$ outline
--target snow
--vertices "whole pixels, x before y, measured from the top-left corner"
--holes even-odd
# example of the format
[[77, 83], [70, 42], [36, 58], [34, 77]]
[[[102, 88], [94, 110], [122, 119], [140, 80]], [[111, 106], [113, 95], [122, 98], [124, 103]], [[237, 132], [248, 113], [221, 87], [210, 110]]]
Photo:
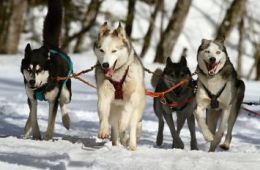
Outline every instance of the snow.
[[[147, 106], [143, 118], [143, 130], [141, 139], [138, 145], [137, 151], [129, 151], [121, 146], [112, 147], [111, 142], [98, 139], [96, 137], [98, 129], [98, 117], [96, 109], [96, 105], [97, 99], [95, 90], [73, 79], [73, 96], [71, 104], [69, 106], [69, 112], [71, 119], [71, 128], [68, 132], [62, 125], [60, 112], [59, 111], [56, 119], [55, 136], [53, 141], [36, 141], [22, 138], [23, 130], [29, 111], [26, 101], [26, 95], [24, 89], [22, 76], [19, 72], [20, 67], [21, 56], [1, 56], [0, 59], [1, 66], [0, 71], [0, 89], [1, 93], [0, 102], [0, 169], [109, 169], [149, 169], [153, 170], [160, 169], [222, 169], [249, 169], [256, 170], [260, 168], [260, 117], [249, 117], [246, 112], [242, 110], [235, 125], [233, 133], [233, 138], [230, 151], [225, 152], [219, 149], [214, 153], [207, 153], [209, 144], [205, 142], [199, 130], [196, 131], [198, 141], [199, 151], [190, 151], [189, 146], [190, 137], [186, 125], [180, 134], [185, 144], [185, 150], [171, 149], [171, 143], [172, 139], [168, 127], [165, 125], [165, 130], [164, 143], [162, 147], [155, 146], [155, 140], [157, 132], [157, 120], [152, 108], [152, 99], [147, 96]], [[71, 55], [74, 65], [74, 70], [79, 71], [94, 65], [96, 60], [93, 53], [91, 52], [78, 55]], [[246, 84], [246, 101], [252, 101], [259, 100], [260, 89], [259, 88], [260, 82], [252, 82], [248, 81]], [[44, 135], [47, 125], [47, 117], [48, 105], [44, 102], [39, 102], [38, 117], [41, 131]], [[94, 83], [94, 73], [92, 72], [83, 77]], [[149, 83], [150, 79], [150, 75], [146, 75], [146, 83], [147, 88], [151, 88]], [[155, 68], [157, 65], [145, 63], [151, 69]], [[254, 106], [249, 108], [260, 111], [259, 107]]]
[[[87, 86], [74, 79], [72, 86], [73, 92], [72, 101], [69, 107], [69, 113], [71, 120], [71, 128], [68, 132], [62, 125], [60, 112], [57, 114], [54, 139], [50, 141], [36, 141], [29, 139], [23, 139], [23, 130], [29, 111], [27, 104], [22, 75], [20, 71], [20, 63], [23, 56], [23, 51], [28, 35], [24, 35], [19, 46], [20, 54], [10, 56], [6, 55], [0, 55], [0, 163], [0, 169], [24, 169], [89, 169], [98, 170], [109, 169], [113, 170], [122, 169], [132, 170], [147, 169], [152, 170], [163, 169], [187, 170], [185, 169], [204, 170], [212, 169], [217, 170], [241, 170], [245, 169], [260, 170], [260, 117], [251, 117], [242, 109], [234, 128], [230, 151], [223, 151], [219, 149], [214, 153], [208, 153], [209, 143], [205, 142], [198, 126], [196, 129], [199, 151], [190, 151], [189, 143], [190, 137], [186, 124], [181, 133], [181, 137], [185, 145], [185, 150], [171, 149], [172, 139], [167, 124], [164, 131], [164, 144], [160, 147], [155, 146], [158, 124], [152, 106], [152, 98], [146, 97], [147, 105], [143, 117], [143, 129], [141, 138], [136, 152], [129, 151], [121, 146], [112, 147], [111, 142], [97, 138], [98, 127], [97, 98], [95, 89]], [[172, 58], [176, 62], [184, 46], [189, 49], [188, 63], [193, 72], [196, 65], [196, 50], [202, 38], [213, 38], [216, 25], [222, 21], [226, 9], [229, 5], [222, 0], [216, 1], [194, 0], [183, 31], [176, 45]], [[137, 8], [136, 19], [133, 25], [133, 38], [142, 39], [148, 26], [147, 19], [153, 10], [141, 2], [137, 2]], [[92, 38], [88, 35], [86, 47], [90, 50], [81, 54], [71, 54], [75, 72], [88, 68], [97, 62], [91, 49]], [[122, 20], [126, 14], [127, 1], [110, 0], [102, 2], [102, 11], [109, 11]], [[151, 46], [143, 61], [145, 66], [152, 70], [164, 66], [157, 64], [151, 64], [159, 37], [160, 19], [156, 18], [156, 27]], [[246, 88], [245, 101], [260, 101], [260, 82], [246, 81]], [[38, 121], [43, 136], [47, 127], [48, 105], [44, 102], [38, 102]], [[238, 36], [236, 29], [231, 35], [227, 45], [227, 49], [233, 63], [236, 62], [237, 53], [235, 48]], [[247, 74], [253, 62], [251, 57], [253, 52], [251, 45], [247, 41], [246, 52], [243, 62], [243, 75]], [[259, 6], [259, 2], [255, 0], [250, 0], [248, 8], [255, 12], [253, 16], [260, 16], [260, 13], [250, 8]], [[170, 16], [174, 3], [170, 0], [166, 0], [166, 17]], [[82, 77], [94, 84], [94, 73], [90, 72]], [[150, 75], [146, 73], [145, 82], [148, 89], [152, 90], [150, 83]], [[40, 13], [36, 8], [34, 12], [37, 16], [44, 16], [47, 10], [40, 9]], [[141, 49], [141, 43], [137, 41], [133, 43], [138, 54]], [[42, 20], [37, 20], [37, 29], [40, 33]], [[98, 16], [98, 24], [103, 23], [105, 19], [103, 16]], [[250, 106], [249, 109], [260, 111], [260, 106]], [[39, 45], [33, 43], [34, 49]], [[97, 31], [96, 26], [92, 34]], [[167, 24], [166, 18], [163, 26]]]

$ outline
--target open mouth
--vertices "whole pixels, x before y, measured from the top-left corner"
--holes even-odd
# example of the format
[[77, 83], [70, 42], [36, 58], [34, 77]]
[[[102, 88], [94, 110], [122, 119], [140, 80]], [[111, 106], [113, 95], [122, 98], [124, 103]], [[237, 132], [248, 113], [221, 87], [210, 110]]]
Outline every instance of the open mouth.
[[114, 72], [116, 66], [117, 60], [116, 60], [113, 65], [113, 66], [107, 69], [103, 69], [103, 70], [105, 77], [110, 78], [111, 78]]
[[213, 75], [215, 74], [217, 69], [220, 62], [210, 63], [209, 63], [205, 61], [204, 61], [208, 71], [208, 74], [212, 76]]

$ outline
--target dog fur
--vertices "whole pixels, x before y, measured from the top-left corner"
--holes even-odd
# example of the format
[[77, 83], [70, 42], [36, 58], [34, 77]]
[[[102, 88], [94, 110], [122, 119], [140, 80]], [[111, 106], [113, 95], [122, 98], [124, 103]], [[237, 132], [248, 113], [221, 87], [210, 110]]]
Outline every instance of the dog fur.
[[24, 129], [25, 133], [25, 138], [29, 138], [32, 133], [33, 139], [41, 139], [41, 136], [37, 120], [37, 106], [36, 91], [42, 91], [45, 99], [49, 104], [49, 112], [47, 132], [46, 131], [45, 139], [50, 140], [53, 136], [53, 132], [55, 123], [55, 119], [58, 107], [60, 105], [62, 116], [62, 121], [65, 128], [69, 129], [70, 125], [70, 119], [67, 110], [67, 105], [71, 99], [71, 80], [68, 80], [63, 87], [63, 81], [57, 82], [54, 78], [58, 76], [67, 76], [69, 69], [68, 63], [61, 58], [60, 56], [50, 53], [50, 49], [54, 49], [62, 53], [59, 49], [59, 41], [61, 29], [62, 17], [62, 0], [48, 0], [48, 12], [44, 22], [43, 35], [43, 46], [38, 49], [31, 49], [30, 43], [26, 45], [25, 51], [25, 55], [21, 63], [21, 73], [23, 74], [26, 93], [28, 97], [28, 103], [30, 111], [29, 116]]
[[[187, 66], [187, 62], [185, 56], [182, 56], [180, 62], [176, 63], [173, 63], [170, 58], [167, 58], [166, 66], [163, 71], [158, 68], [155, 72], [157, 73], [152, 76], [152, 83], [155, 87], [155, 92], [159, 92], [164, 91], [168, 89], [183, 80], [188, 80], [188, 84], [185, 85], [165, 95], [165, 99], [167, 103], [176, 103], [188, 100], [194, 98], [191, 102], [185, 103], [172, 109], [168, 104], [162, 104], [161, 98], [154, 98], [154, 103], [153, 105], [155, 114], [158, 118], [158, 124], [159, 122], [156, 144], [160, 146], [163, 142], [163, 138], [164, 120], [165, 120], [169, 127], [173, 139], [172, 146], [174, 148], [184, 148], [184, 145], [179, 135], [182, 128], [186, 120], [187, 120], [188, 125], [191, 137], [190, 146], [192, 150], [198, 150], [195, 129], [195, 119], [193, 113], [196, 105], [194, 88], [195, 86], [191, 78], [191, 72]], [[173, 110], [177, 115], [177, 130], [176, 132], [172, 114]], [[159, 77], [159, 80], [157, 81], [156, 77]]]
[[[131, 150], [136, 150], [137, 141], [140, 136], [142, 124], [142, 116], [145, 106], [144, 72], [142, 64], [131, 45], [130, 41], [126, 36], [124, 28], [119, 23], [119, 26], [111, 32], [106, 22], [100, 28], [98, 39], [94, 45], [94, 50], [99, 64], [95, 70], [95, 74], [97, 86], [98, 102], [98, 111], [100, 123], [100, 128], [98, 133], [98, 137], [104, 139], [109, 137], [109, 129], [111, 124], [111, 139], [113, 145], [118, 145], [118, 137], [122, 145], [127, 146]], [[112, 79], [119, 82], [125, 74], [126, 76], [122, 86], [123, 98], [121, 99], [115, 99], [115, 88], [108, 79]], [[128, 72], [126, 75], [125, 73], [128, 68]]]
[[[197, 71], [198, 73], [198, 88], [196, 96], [197, 106], [195, 112], [195, 116], [197, 120], [199, 126], [206, 141], [211, 142], [209, 151], [214, 151], [220, 142], [225, 130], [225, 126], [228, 125], [227, 132], [224, 144], [220, 146], [225, 150], [229, 149], [232, 136], [232, 130], [238, 115], [243, 100], [245, 88], [244, 81], [237, 79], [237, 74], [228, 56], [226, 49], [224, 45], [224, 38], [216, 40], [209, 40], [203, 39], [199, 48], [197, 57], [198, 63]], [[214, 95], [219, 93], [219, 97], [214, 97], [217, 99], [215, 100], [207, 94], [210, 93]], [[202, 117], [205, 110], [206, 112], [206, 120]], [[218, 122], [220, 120], [218, 129], [216, 130]]]

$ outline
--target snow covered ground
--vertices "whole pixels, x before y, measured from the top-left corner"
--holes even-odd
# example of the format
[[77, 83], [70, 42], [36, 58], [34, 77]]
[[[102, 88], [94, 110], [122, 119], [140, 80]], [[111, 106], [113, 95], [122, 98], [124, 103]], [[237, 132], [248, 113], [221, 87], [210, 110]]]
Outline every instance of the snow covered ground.
[[[189, 134], [186, 125], [181, 133], [181, 136], [185, 144], [185, 150], [171, 149], [171, 143], [172, 139], [167, 125], [165, 129], [164, 143], [162, 147], [155, 146], [155, 140], [157, 132], [157, 120], [152, 108], [152, 99], [147, 96], [147, 106], [143, 118], [143, 133], [136, 152], [129, 151], [120, 146], [113, 148], [110, 141], [102, 141], [96, 138], [98, 127], [98, 118], [96, 110], [97, 97], [95, 89], [90, 88], [73, 79], [73, 100], [69, 106], [69, 110], [71, 119], [71, 129], [68, 131], [63, 128], [61, 122], [61, 116], [59, 111], [56, 121], [55, 134], [55, 140], [51, 141], [35, 141], [28, 139], [26, 140], [22, 138], [23, 130], [29, 111], [26, 101], [26, 95], [23, 86], [23, 81], [22, 76], [19, 72], [20, 63], [22, 56], [0, 56], [0, 63], [0, 149], [0, 169], [89, 169], [133, 169], [131, 170], [144, 169], [154, 170], [161, 169], [179, 169], [183, 170], [192, 169], [196, 170], [211, 169], [221, 170], [225, 169], [232, 170], [245, 169], [256, 170], [260, 170], [260, 117], [249, 117], [246, 112], [242, 110], [235, 125], [233, 133], [233, 138], [230, 151], [225, 152], [219, 149], [214, 153], [207, 153], [209, 144], [205, 142], [199, 130], [196, 131], [200, 151], [189, 151]], [[87, 68], [95, 63], [95, 58], [92, 52], [78, 55], [72, 55], [74, 66], [74, 70], [77, 71]], [[259, 100], [260, 90], [260, 82], [246, 82], [246, 93], [245, 100]], [[48, 107], [46, 103], [40, 101], [38, 112], [39, 125], [42, 133], [44, 134], [47, 124]], [[83, 77], [88, 80], [94, 82], [93, 72]], [[147, 88], [151, 88], [149, 82], [150, 76], [146, 74], [146, 80]], [[145, 63], [149, 68], [153, 69], [157, 66]], [[260, 107], [250, 107], [259, 111]]]

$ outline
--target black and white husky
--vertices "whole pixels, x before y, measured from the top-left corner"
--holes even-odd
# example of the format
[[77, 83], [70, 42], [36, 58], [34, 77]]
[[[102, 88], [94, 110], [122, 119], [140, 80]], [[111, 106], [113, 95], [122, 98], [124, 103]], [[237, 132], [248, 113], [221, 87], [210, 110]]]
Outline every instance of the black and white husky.
[[[198, 89], [196, 95], [197, 107], [195, 111], [195, 116], [202, 131], [205, 140], [211, 142], [209, 151], [215, 151], [216, 147], [220, 142], [225, 130], [225, 126], [228, 125], [227, 130], [225, 141], [221, 148], [228, 151], [232, 136], [232, 131], [233, 127], [238, 115], [241, 105], [244, 96], [245, 86], [243, 81], [237, 78], [237, 74], [228, 56], [226, 49], [224, 45], [224, 39], [220, 40], [209, 40], [203, 39], [199, 48], [197, 57], [198, 63], [197, 72], [198, 70]], [[206, 122], [202, 115], [205, 110], [207, 110], [206, 115]], [[218, 129], [216, 131], [218, 120], [220, 120]]]
[[59, 41], [61, 29], [62, 17], [62, 4], [61, 0], [48, 0], [48, 13], [45, 19], [43, 31], [43, 46], [37, 49], [31, 49], [30, 43], [29, 45], [28, 43], [25, 49], [25, 54], [24, 58], [21, 63], [21, 71], [23, 75], [26, 93], [28, 97], [28, 104], [30, 109], [30, 113], [27, 122], [25, 126], [25, 138], [28, 138], [32, 133], [33, 139], [41, 139], [41, 136], [37, 120], [37, 100], [44, 100], [48, 101], [49, 105], [49, 114], [47, 131], [45, 137], [47, 140], [53, 138], [53, 132], [58, 105], [60, 105], [62, 116], [62, 121], [65, 128], [69, 129], [70, 123], [70, 119], [67, 112], [66, 105], [70, 102], [71, 98], [71, 80], [63, 81], [56, 81], [56, 76], [68, 76], [72, 71], [72, 65], [70, 59], [66, 54], [62, 53], [59, 49]]

